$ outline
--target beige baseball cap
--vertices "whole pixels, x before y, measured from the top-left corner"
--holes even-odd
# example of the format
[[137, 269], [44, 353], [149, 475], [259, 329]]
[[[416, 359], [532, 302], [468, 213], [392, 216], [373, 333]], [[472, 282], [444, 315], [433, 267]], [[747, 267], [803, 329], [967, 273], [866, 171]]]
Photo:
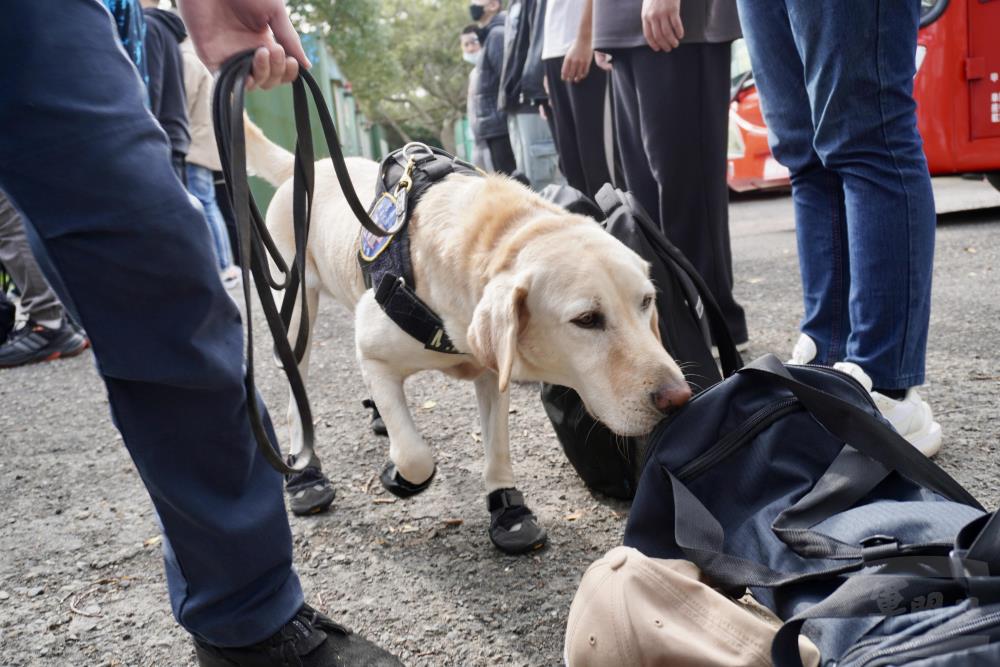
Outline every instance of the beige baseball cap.
[[[768, 610], [748, 597], [734, 602], [701, 581], [699, 569], [689, 561], [648, 558], [633, 548], [617, 547], [595, 562], [585, 572], [570, 609], [565, 639], [565, 662], [570, 667], [620, 667], [645, 666], [694, 667], [763, 667], [771, 665], [770, 646], [781, 621]], [[800, 651], [805, 667], [816, 667], [819, 663], [819, 650], [806, 637], [800, 637]]]

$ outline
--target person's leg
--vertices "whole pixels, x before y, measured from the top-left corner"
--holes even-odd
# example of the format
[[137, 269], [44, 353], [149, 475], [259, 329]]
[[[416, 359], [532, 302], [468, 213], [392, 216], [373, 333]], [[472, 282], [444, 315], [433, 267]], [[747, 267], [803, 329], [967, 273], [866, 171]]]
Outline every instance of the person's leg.
[[644, 150], [658, 187], [658, 208], [661, 227], [667, 236], [690, 260], [705, 280], [719, 304], [734, 339], [739, 344], [748, 339], [745, 315], [733, 296], [730, 238], [728, 225], [727, 146], [730, 59], [730, 43], [704, 44], [682, 44], [671, 52], [655, 52], [647, 47], [630, 49], [630, 58], [636, 86]]
[[638, 49], [624, 49], [613, 53], [613, 65], [612, 75], [614, 90], [613, 100], [615, 132], [620, 153], [625, 184], [648, 214], [659, 223], [660, 212], [658, 186], [651, 170], [642, 140], [644, 129], [640, 112], [637, 85], [633, 70], [632, 55]]
[[586, 194], [593, 196], [587, 187], [586, 174], [584, 170], [577, 140], [577, 135], [568, 88], [569, 84], [561, 80], [561, 71], [564, 58], [551, 58], [543, 61], [548, 84], [552, 124], [554, 129], [553, 135], [563, 173], [570, 186]]
[[593, 197], [604, 184], [611, 181], [604, 138], [606, 129], [605, 113], [608, 90], [608, 77], [606, 72], [594, 65], [590, 70], [586, 78], [577, 83], [565, 83], [574, 120], [575, 140], [579, 153], [586, 185], [584, 192]]
[[802, 62], [793, 37], [791, 24], [783, 3], [770, 0], [739, 0], [741, 22], [754, 69], [754, 80], [761, 98], [762, 110], [769, 132], [769, 142], [775, 158], [790, 170], [797, 236], [799, 264], [803, 289], [804, 315], [799, 329], [816, 345], [816, 356], [810, 351], [801, 354], [797, 361], [832, 364], [845, 358], [850, 325], [848, 303], [850, 284], [846, 216], [842, 181], [837, 173], [824, 167], [813, 147], [813, 125]]
[[[844, 188], [850, 258], [850, 330], [846, 360], [858, 364], [871, 378], [876, 389], [901, 390], [924, 383], [936, 220], [933, 192], [917, 126], [912, 89], [915, 70], [914, 54], [919, 20], [919, 2], [886, 0], [816, 3], [805, 0], [788, 0], [790, 21], [805, 70], [815, 130], [815, 147], [825, 166], [840, 175]], [[850, 40], [850, 48], [844, 48], [843, 36]]]
[[243, 378], [243, 342], [238, 309], [219, 281], [207, 231], [172, 168], [166, 136], [145, 109], [135, 70], [117, 43], [108, 12], [93, 0], [14, 0], [5, 4], [0, 30], [0, 77], [8, 97], [0, 107], [0, 126], [18, 130], [0, 133], [0, 183], [34, 226], [57, 290], [64, 289], [92, 339], [100, 371], [106, 383], [113, 416], [162, 521], [168, 582], [174, 614], [186, 629], [215, 645], [236, 646], [262, 641], [287, 622], [303, 604], [302, 592], [292, 565], [291, 537], [283, 502], [281, 476], [266, 464], [250, 432]]
[[493, 137], [486, 140], [494, 170], [498, 173], [509, 175], [513, 174], [517, 168], [516, 162], [509, 135], [504, 135], [499, 137]]
[[187, 163], [186, 167], [187, 185], [188, 191], [200, 201], [204, 209], [205, 219], [212, 237], [220, 270], [224, 270], [232, 266], [232, 256], [229, 238], [221, 212], [216, 201], [214, 180], [212, 171], [199, 165]]
[[21, 307], [32, 321], [50, 329], [58, 328], [65, 321], [65, 313], [61, 302], [46, 280], [31, 251], [21, 217], [6, 196], [0, 191], [0, 262], [4, 267], [21, 294]]
[[553, 138], [546, 120], [536, 111], [513, 114], [521, 141], [524, 158], [523, 169], [533, 188], [538, 191], [550, 184], [564, 182], [558, 167], [558, 156]]

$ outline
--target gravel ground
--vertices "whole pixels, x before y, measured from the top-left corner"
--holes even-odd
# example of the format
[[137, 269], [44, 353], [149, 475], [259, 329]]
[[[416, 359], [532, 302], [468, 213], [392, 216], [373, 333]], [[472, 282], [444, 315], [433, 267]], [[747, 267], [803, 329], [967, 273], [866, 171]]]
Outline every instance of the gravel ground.
[[[407, 385], [416, 419], [438, 453], [439, 473], [430, 490], [404, 503], [383, 494], [375, 476], [387, 458], [387, 442], [372, 435], [359, 403], [365, 392], [353, 356], [350, 317], [332, 304], [322, 305], [310, 385], [320, 450], [339, 493], [331, 513], [305, 519], [291, 517], [297, 566], [310, 600], [335, 618], [385, 645], [411, 665], [559, 665], [564, 622], [578, 579], [586, 565], [620, 542], [628, 505], [589, 494], [566, 463], [531, 386], [516, 386], [512, 393], [512, 452], [520, 487], [550, 532], [549, 547], [525, 558], [501, 555], [488, 541], [481, 454], [472, 386], [432, 374], [418, 375]], [[110, 419], [104, 391], [88, 354], [74, 359], [0, 372], [0, 496], [4, 503], [0, 532], [0, 665], [193, 665], [191, 643], [172, 619], [165, 591], [156, 526], [151, 506]], [[934, 304], [926, 394], [942, 424], [947, 441], [938, 461], [991, 507], [999, 501], [996, 408], [1000, 369], [996, 351], [1000, 336], [1000, 210], [942, 220], [936, 259]], [[736, 290], [749, 315], [753, 356], [770, 351], [786, 356], [792, 344], [801, 307], [790, 208], [786, 197], [733, 204]], [[275, 414], [284, 414], [283, 382], [275, 368], [260, 363], [261, 387]], [[262, 335], [258, 359], [270, 359]], [[754, 222], [763, 210], [767, 226]]]

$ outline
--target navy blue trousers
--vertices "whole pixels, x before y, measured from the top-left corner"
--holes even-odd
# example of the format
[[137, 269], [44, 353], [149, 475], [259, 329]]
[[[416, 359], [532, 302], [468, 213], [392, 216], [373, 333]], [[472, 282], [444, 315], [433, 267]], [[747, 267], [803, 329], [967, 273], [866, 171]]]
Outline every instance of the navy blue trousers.
[[42, 264], [56, 290], [86, 328], [107, 389], [113, 417], [154, 504], [163, 527], [167, 579], [173, 611], [181, 626], [216, 645], [240, 646], [262, 640], [282, 626], [302, 605], [302, 591], [292, 565], [291, 535], [283, 502], [282, 480], [258, 452], [249, 427], [243, 377], [243, 339], [238, 308], [221, 286], [208, 229], [173, 170], [167, 138], [143, 105], [142, 83], [119, 43], [109, 14], [97, 0], [8, 0], [0, 24], [0, 184], [25, 215]]

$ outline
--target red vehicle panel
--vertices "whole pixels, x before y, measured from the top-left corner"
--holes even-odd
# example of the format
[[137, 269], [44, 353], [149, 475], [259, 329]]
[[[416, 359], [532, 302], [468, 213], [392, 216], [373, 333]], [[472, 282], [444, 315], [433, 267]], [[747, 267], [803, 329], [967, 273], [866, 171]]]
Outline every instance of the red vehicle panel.
[[[992, 182], [1000, 188], [1000, 0], [924, 0], [927, 25], [919, 30], [917, 56], [918, 69], [914, 84], [918, 123], [930, 171], [934, 175], [987, 172]], [[787, 171], [780, 174], [766, 145], [760, 143], [764, 128], [759, 108], [759, 100], [750, 75], [740, 75], [741, 69], [746, 69], [745, 56], [737, 47], [734, 51], [734, 91], [731, 110], [729, 177], [731, 189], [738, 191], [788, 186]]]

